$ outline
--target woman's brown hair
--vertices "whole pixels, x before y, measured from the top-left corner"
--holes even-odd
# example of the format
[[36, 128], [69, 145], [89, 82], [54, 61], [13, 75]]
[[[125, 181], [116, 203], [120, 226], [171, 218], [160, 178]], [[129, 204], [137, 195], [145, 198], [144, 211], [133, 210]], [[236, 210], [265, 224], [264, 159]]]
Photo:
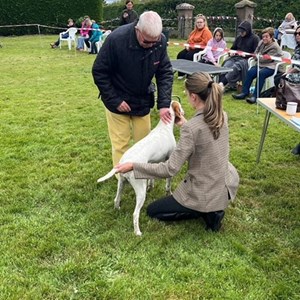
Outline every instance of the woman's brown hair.
[[185, 82], [185, 87], [188, 92], [191, 93], [197, 94], [200, 98], [205, 103], [203, 111], [204, 120], [208, 125], [214, 137], [214, 139], [218, 139], [220, 134], [220, 130], [224, 123], [224, 118], [222, 102], [222, 94], [223, 92], [221, 86], [213, 81], [209, 74], [202, 72], [198, 72], [188, 76]]

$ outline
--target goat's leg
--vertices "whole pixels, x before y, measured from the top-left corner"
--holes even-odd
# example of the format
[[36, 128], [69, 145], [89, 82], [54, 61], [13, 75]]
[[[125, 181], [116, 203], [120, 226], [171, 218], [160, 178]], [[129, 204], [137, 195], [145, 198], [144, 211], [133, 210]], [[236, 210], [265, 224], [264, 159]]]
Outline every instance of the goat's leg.
[[122, 192], [124, 184], [125, 178], [120, 174], [118, 181], [118, 185], [117, 192], [116, 196], [114, 200], [114, 205], [116, 209], [120, 209], [120, 205]]
[[148, 179], [147, 182], [147, 191], [149, 191], [154, 188], [154, 179]]
[[166, 193], [166, 195], [170, 195], [171, 193], [171, 178], [167, 178], [166, 181], [165, 189]]
[[141, 236], [142, 234], [139, 227], [139, 219], [140, 211], [145, 201], [146, 196], [147, 180], [145, 179], [138, 179], [131, 183], [135, 191], [136, 197], [136, 204], [135, 209], [133, 215], [133, 220], [134, 232], [137, 236]]

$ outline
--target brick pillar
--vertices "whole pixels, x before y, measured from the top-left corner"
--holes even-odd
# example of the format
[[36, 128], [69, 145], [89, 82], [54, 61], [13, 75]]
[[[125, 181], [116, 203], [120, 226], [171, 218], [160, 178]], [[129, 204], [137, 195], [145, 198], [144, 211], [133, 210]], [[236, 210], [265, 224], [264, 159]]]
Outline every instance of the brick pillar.
[[237, 19], [236, 26], [238, 26], [241, 22], [246, 21], [250, 22], [252, 26], [253, 22], [254, 10], [257, 5], [257, 4], [251, 1], [247, 0], [243, 0], [235, 4]]
[[194, 6], [187, 3], [184, 3], [177, 5], [176, 8], [178, 15], [178, 38], [187, 39], [190, 33], [193, 29], [193, 11], [195, 7]]

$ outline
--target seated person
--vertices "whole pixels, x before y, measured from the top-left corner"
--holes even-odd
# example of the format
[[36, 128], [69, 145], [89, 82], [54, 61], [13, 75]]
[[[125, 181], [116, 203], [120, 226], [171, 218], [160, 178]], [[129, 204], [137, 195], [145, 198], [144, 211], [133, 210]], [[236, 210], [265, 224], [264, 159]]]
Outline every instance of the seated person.
[[[205, 48], [208, 42], [212, 37], [212, 34], [207, 25], [207, 21], [205, 16], [200, 14], [196, 16], [195, 25], [195, 29], [191, 32], [187, 41], [188, 44], [200, 44], [201, 48], [194, 48], [190, 46], [186, 46], [184, 50], [180, 51], [177, 56], [177, 59], [184, 59], [193, 61], [193, 56], [196, 52], [197, 53]], [[178, 72], [178, 79], [182, 79], [184, 75], [183, 73]]]
[[224, 39], [224, 33], [222, 29], [223, 28], [218, 27], [214, 30], [213, 34], [213, 38], [212, 38], [208, 41], [205, 54], [202, 56], [201, 63], [206, 63], [218, 66], [218, 57], [224, 53], [224, 51], [220, 50], [212, 50], [216, 48], [221, 49], [226, 49], [226, 43]]
[[[275, 76], [274, 82], [276, 87], [279, 85], [280, 78], [283, 76], [292, 76], [294, 80], [300, 82], [300, 63], [298, 64], [294, 64], [288, 69], [286, 73]], [[292, 60], [296, 60], [300, 62], [300, 27], [299, 25], [296, 29], [294, 34], [296, 43], [297, 44], [293, 54], [292, 56]], [[300, 142], [291, 152], [295, 155], [300, 155]]]
[[[74, 23], [73, 19], [69, 18], [71, 19], [68, 19], [68, 23], [67, 25], [68, 29], [72, 27], [76, 27], [75, 23]], [[55, 42], [50, 44], [51, 48], [55, 48], [59, 47], [60, 43], [60, 38], [57, 38], [59, 39]], [[64, 32], [63, 33], [62, 38], [67, 38], [69, 37], [69, 33], [66, 31]]]
[[95, 20], [92, 20], [91, 23], [92, 23], [91, 27], [91, 31], [92, 33], [89, 39], [85, 41], [86, 45], [90, 46], [91, 44], [91, 49], [89, 54], [97, 54], [98, 52], [97, 48], [96, 43], [97, 42], [100, 40], [103, 33], [102, 32], [100, 29], [99, 25], [97, 24]]
[[89, 39], [89, 35], [91, 26], [91, 24], [89, 16], [84, 16], [84, 19], [81, 26], [80, 33], [80, 37], [78, 37], [77, 50], [82, 51], [84, 50], [84, 43], [85, 39]]
[[[236, 90], [237, 82], [245, 80], [248, 68], [248, 58], [251, 56], [240, 56], [234, 53], [229, 53], [230, 56], [223, 64], [224, 67], [232, 68], [233, 71], [220, 75], [219, 80], [220, 85], [224, 88], [224, 87], [229, 90]], [[236, 38], [231, 48], [233, 50], [241, 51], [249, 53], [254, 53], [259, 41], [259, 37], [252, 32], [252, 28], [251, 24], [247, 21], [243, 21], [238, 27], [239, 34]]]
[[[255, 51], [255, 54], [260, 55], [265, 55], [276, 56], [281, 57], [283, 54], [281, 49], [277, 42], [274, 38], [274, 30], [271, 26], [262, 30], [262, 39], [259, 43]], [[256, 84], [252, 97], [248, 98], [247, 102], [251, 104], [257, 103], [256, 102], [257, 95], [260, 95], [262, 89], [266, 78], [271, 76], [274, 74], [276, 65], [279, 62], [268, 58], [259, 57], [259, 79]], [[257, 78], [258, 67], [257, 65], [250, 68], [247, 72], [246, 78], [243, 84], [242, 93], [232, 95], [234, 99], [244, 99], [250, 94], [249, 90], [254, 79]], [[257, 60], [257, 57], [254, 59]]]
[[285, 34], [286, 30], [291, 29], [296, 29], [297, 25], [297, 20], [296, 22], [295, 18], [291, 12], [290, 12], [288, 13], [287, 13], [284, 20], [281, 24], [278, 29], [278, 37], [277, 37], [279, 45], [280, 45], [282, 35]]

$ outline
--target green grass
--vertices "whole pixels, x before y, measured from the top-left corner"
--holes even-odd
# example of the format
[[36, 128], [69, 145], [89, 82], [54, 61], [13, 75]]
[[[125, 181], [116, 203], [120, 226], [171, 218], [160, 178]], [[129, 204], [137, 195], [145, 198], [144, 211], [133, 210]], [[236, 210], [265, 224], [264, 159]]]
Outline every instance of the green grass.
[[[56, 36], [27, 36], [21, 37], [1, 38], [0, 59], [1, 63], [0, 106], [0, 299], [255, 299], [300, 299], [300, 232], [299, 227], [300, 201], [299, 159], [289, 152], [299, 141], [299, 134], [272, 116], [260, 164], [255, 163], [265, 111], [240, 101], [233, 101], [228, 93], [224, 97], [224, 109], [228, 112], [230, 127], [231, 161], [238, 169], [241, 181], [237, 198], [227, 210], [222, 230], [216, 234], [205, 232], [202, 221], [190, 221], [166, 224], [149, 219], [145, 213], [145, 206], [164, 193], [164, 181], [157, 181], [154, 190], [148, 193], [145, 205], [141, 212], [140, 223], [143, 237], [133, 235], [132, 214], [135, 206], [134, 193], [130, 186], [126, 186], [120, 211], [114, 210], [113, 203], [117, 183], [114, 178], [98, 186], [95, 181], [111, 168], [110, 147], [103, 105], [97, 98], [98, 92], [91, 75], [91, 69], [95, 56], [68, 50], [50, 49], [49, 43], [55, 40]], [[183, 93], [183, 82], [175, 79], [173, 92], [181, 97], [187, 118], [193, 115]], [[170, 45], [169, 50], [171, 58], [175, 58], [181, 47]], [[158, 113], [154, 110], [152, 114], [153, 126], [158, 122]], [[173, 189], [183, 176], [182, 172], [173, 180]]]

